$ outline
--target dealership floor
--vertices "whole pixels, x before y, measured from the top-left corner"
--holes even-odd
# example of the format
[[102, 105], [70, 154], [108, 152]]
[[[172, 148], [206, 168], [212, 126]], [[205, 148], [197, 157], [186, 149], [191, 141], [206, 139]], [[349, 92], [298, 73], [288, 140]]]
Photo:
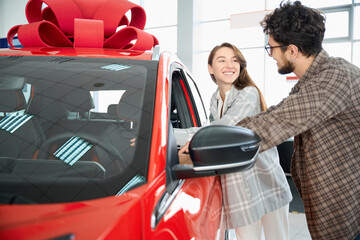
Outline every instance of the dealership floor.
[[303, 203], [299, 194], [291, 178], [288, 175], [287, 180], [288, 182], [293, 196], [293, 200], [290, 203], [289, 209], [290, 211], [289, 215], [290, 235], [290, 240], [311, 240], [310, 234], [307, 227], [305, 213], [304, 215], [304, 210]]
[[305, 215], [304, 213], [291, 213], [291, 211], [289, 215], [290, 229], [290, 240], [311, 240], [310, 234], [307, 227]]

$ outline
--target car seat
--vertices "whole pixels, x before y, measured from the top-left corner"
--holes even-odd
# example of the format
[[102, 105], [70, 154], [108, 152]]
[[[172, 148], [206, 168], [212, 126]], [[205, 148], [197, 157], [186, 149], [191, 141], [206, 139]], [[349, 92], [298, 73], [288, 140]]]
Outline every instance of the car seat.
[[32, 158], [33, 155], [36, 150], [44, 141], [44, 136], [38, 124], [31, 114], [25, 113], [26, 101], [22, 90], [16, 89], [12, 89], [8, 90], [0, 90], [0, 112], [4, 113], [0, 123], [0, 148], [1, 156], [4, 157]]
[[142, 97], [144, 93], [141, 90], [137, 89], [130, 89], [125, 91], [121, 97], [119, 102], [117, 106], [116, 112], [119, 119], [128, 122], [129, 124], [128, 129], [132, 129], [136, 128], [140, 120], [142, 109], [141, 110], [142, 102]]

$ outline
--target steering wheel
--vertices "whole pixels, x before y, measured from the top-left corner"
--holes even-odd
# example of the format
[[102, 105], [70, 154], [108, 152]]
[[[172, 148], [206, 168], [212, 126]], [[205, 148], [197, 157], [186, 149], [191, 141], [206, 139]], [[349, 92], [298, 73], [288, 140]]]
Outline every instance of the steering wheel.
[[53, 136], [47, 139], [40, 147], [38, 155], [37, 154], [36, 159], [45, 159], [49, 157], [51, 153], [50, 148], [56, 143], [60, 142], [61, 140], [65, 140], [69, 139], [74, 136], [80, 137], [81, 138], [87, 141], [95, 146], [95, 145], [99, 147], [106, 152], [110, 159], [112, 158], [117, 160], [116, 162], [120, 163], [120, 167], [125, 170], [126, 163], [123, 157], [120, 153], [113, 145], [109, 143], [105, 143], [99, 140], [95, 135], [87, 133], [79, 133], [79, 132], [75, 134], [70, 132], [64, 132], [66, 133], [61, 133]]

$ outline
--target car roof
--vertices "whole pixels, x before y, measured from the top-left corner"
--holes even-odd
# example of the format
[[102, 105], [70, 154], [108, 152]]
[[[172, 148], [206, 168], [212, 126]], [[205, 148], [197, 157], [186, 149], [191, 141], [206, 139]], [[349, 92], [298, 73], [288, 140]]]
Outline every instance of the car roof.
[[18, 48], [0, 49], [0, 56], [37, 56], [35, 55], [44, 56], [60, 56], [85, 57], [89, 57], [112, 58], [133, 59], [146, 60], [158, 60], [157, 51], [156, 46], [153, 51], [143, 51], [127, 50], [119, 49], [97, 48], [73, 48], [59, 47], [61, 48], [53, 47], [47, 48]]

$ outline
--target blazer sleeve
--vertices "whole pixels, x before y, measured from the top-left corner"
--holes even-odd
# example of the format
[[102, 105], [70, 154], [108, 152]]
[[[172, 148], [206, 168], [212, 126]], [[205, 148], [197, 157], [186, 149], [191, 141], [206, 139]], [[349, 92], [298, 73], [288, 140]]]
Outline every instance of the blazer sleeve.
[[315, 127], [320, 124], [326, 124], [326, 121], [343, 111], [349, 106], [351, 97], [351, 91], [350, 82], [346, 75], [337, 69], [328, 69], [306, 80], [298, 89], [292, 90], [289, 96], [276, 106], [267, 111], [253, 117], [247, 118], [236, 124], [250, 129], [259, 135], [262, 140], [262, 146], [261, 151], [265, 150], [278, 145], [287, 139]]
[[[228, 101], [227, 108], [223, 114], [222, 118], [211, 122], [210, 125], [228, 125], [235, 126], [237, 122], [248, 116], [252, 116], [259, 112], [260, 105], [259, 94], [255, 87], [247, 87], [241, 90], [234, 90], [236, 91], [233, 97]], [[181, 146], [185, 144], [186, 142], [191, 140], [192, 136], [201, 128], [197, 127], [192, 127], [194, 128], [182, 129], [174, 129], [177, 144]]]

